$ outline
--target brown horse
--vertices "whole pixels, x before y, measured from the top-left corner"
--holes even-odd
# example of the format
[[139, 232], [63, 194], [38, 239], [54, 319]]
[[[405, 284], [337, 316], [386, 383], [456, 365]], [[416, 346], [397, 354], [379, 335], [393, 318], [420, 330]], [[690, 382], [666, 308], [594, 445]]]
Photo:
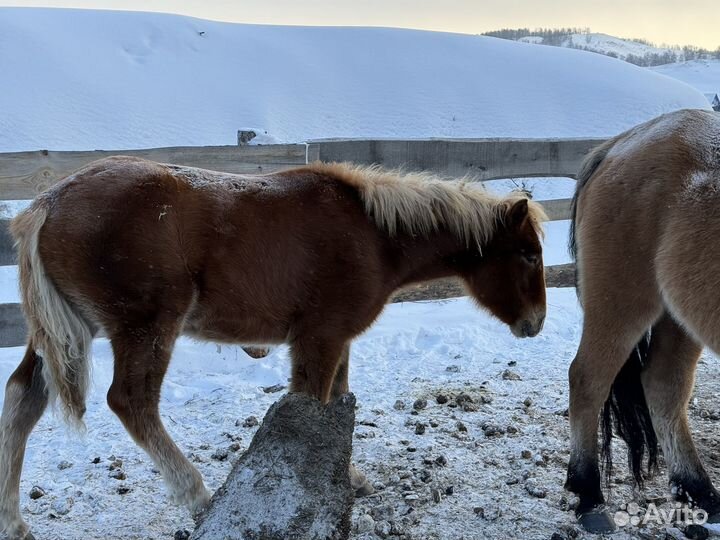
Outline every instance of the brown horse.
[[720, 510], [720, 497], [699, 460], [688, 425], [687, 406], [693, 387], [695, 369], [703, 344], [720, 354], [720, 288], [718, 280], [720, 260], [720, 115], [701, 110], [683, 110], [659, 117], [618, 136], [594, 150], [582, 168], [575, 197], [571, 249], [576, 254], [579, 296], [585, 312], [580, 347], [569, 371], [571, 451], [566, 487], [580, 495], [578, 515], [582, 524], [593, 532], [608, 532], [615, 527], [604, 509], [598, 461], [597, 427], [599, 413], [604, 404], [605, 455], [609, 461], [612, 415], [619, 435], [627, 441], [631, 467], [639, 484], [646, 448], [650, 470], [656, 463], [658, 438], [667, 464], [673, 492], [682, 500], [690, 500], [716, 519]]
[[[348, 391], [349, 342], [373, 323], [394, 291], [407, 284], [452, 275], [460, 276], [477, 302], [507, 324], [520, 337], [536, 335], [542, 327], [546, 308], [540, 235], [541, 207], [517, 195], [498, 197], [463, 182], [442, 181], [427, 175], [399, 175], [371, 168], [318, 164], [270, 175], [240, 176], [117, 156], [92, 163], [38, 197], [11, 225], [18, 243], [21, 290], [30, 333], [26, 356], [7, 384], [0, 430], [0, 529], [12, 539], [24, 537], [28, 530], [19, 513], [18, 489], [26, 439], [49, 401], [57, 396], [68, 419], [81, 424], [88, 382], [88, 355], [93, 335], [102, 328], [111, 341], [116, 364], [107, 402], [137, 443], [146, 450], [162, 473], [174, 498], [196, 512], [209, 501], [201, 476], [165, 432], [158, 409], [161, 384], [177, 337], [182, 333], [206, 340], [245, 343], [289, 343], [292, 360], [291, 391], [309, 393], [323, 401]], [[356, 474], [355, 485], [362, 488], [363, 476]]]

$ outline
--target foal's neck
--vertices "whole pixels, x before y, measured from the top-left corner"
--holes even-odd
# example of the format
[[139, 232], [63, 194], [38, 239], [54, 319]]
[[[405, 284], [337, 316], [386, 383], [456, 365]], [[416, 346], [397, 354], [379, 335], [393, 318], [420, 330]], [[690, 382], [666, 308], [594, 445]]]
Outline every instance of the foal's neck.
[[395, 254], [393, 268], [395, 284], [398, 288], [415, 283], [453, 276], [457, 275], [457, 264], [453, 263], [469, 249], [465, 241], [446, 231], [442, 231], [431, 234], [427, 237], [413, 237], [409, 235], [400, 235], [393, 241]]

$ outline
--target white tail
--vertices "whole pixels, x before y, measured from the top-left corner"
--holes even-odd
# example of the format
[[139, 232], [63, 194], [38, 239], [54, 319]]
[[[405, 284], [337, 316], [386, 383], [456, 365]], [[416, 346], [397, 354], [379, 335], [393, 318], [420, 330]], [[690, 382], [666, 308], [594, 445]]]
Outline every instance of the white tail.
[[67, 420], [82, 427], [82, 417], [85, 411], [85, 399], [89, 382], [89, 355], [92, 342], [92, 332], [87, 322], [77, 310], [57, 289], [46, 273], [39, 251], [39, 233], [48, 215], [47, 200], [41, 196], [29, 208], [14, 219], [10, 228], [16, 240], [22, 301], [29, 329], [29, 344], [43, 359], [43, 374], [51, 401], [59, 397]]

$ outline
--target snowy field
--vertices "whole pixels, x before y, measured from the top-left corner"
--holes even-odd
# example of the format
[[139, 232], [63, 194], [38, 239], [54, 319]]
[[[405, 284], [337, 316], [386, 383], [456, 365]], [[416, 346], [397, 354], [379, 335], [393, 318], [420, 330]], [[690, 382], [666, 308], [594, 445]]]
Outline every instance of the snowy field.
[[[699, 90], [664, 75], [595, 54], [475, 36], [387, 29], [278, 27], [224, 24], [170, 15], [0, 8], [0, 71], [10, 83], [0, 89], [0, 151], [51, 149], [116, 149], [176, 145], [234, 144], [236, 129], [249, 126], [264, 133], [262, 141], [294, 142], [326, 137], [579, 137], [612, 135], [663, 112], [685, 107], [708, 107]], [[354, 344], [349, 382], [358, 399], [354, 458], [378, 489], [376, 495], [356, 501], [353, 539], [476, 540], [487, 538], [586, 538], [574, 525], [572, 498], [562, 490], [567, 462], [567, 369], [578, 345], [581, 317], [573, 289], [549, 289], [546, 327], [537, 338], [520, 340], [466, 299], [390, 305], [373, 327]], [[109, 343], [102, 339], [95, 342], [86, 435], [71, 433], [54, 414], [46, 414], [30, 438], [21, 488], [21, 507], [38, 540], [171, 539], [177, 530], [193, 528], [186, 510], [169, 505], [162, 482], [146, 455], [136, 447], [104, 402], [113, 372]], [[262, 389], [287, 384], [289, 368], [287, 349], [281, 346], [260, 361], [251, 359], [238, 347], [182, 340], [178, 343], [163, 391], [160, 411], [170, 433], [201, 470], [210, 489], [217, 488], [256, 430], [246, 418], [260, 417], [280, 395]], [[702, 454], [714, 478], [720, 479], [715, 422], [720, 416], [709, 381], [717, 380], [720, 365], [708, 355], [699, 368], [699, 386], [691, 411]], [[619, 443], [610, 504], [667, 497], [666, 478], [653, 479], [642, 494], [632, 492]], [[536, 200], [570, 197], [575, 183], [565, 178], [488, 182], [491, 190], [529, 189]], [[567, 222], [547, 223], [544, 256], [547, 265], [566, 263]], [[17, 301], [16, 268], [0, 267], [0, 303]], [[6, 380], [21, 358], [22, 348], [0, 349], [0, 381]], [[628, 529], [612, 538], [665, 538], [665, 531]], [[28, 495], [36, 484], [46, 495], [34, 501]], [[427, 407], [414, 412], [413, 403], [425, 399]]]
[[543, 47], [480, 36], [379, 28], [292, 27], [229, 24], [163, 14], [99, 11], [0, 8], [0, 72], [5, 80], [0, 96], [0, 151], [120, 149], [160, 146], [235, 144], [238, 128], [255, 128], [267, 141], [296, 142], [328, 137], [539, 137], [610, 136], [666, 111], [686, 107], [706, 107], [707, 101], [695, 90], [675, 80], [615, 59], [577, 50]]

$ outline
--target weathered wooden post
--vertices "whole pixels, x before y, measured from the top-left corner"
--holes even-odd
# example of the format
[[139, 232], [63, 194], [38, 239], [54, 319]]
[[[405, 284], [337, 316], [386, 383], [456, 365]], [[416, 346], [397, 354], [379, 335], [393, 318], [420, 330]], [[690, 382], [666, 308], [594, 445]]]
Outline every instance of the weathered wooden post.
[[238, 145], [241, 146], [247, 145], [250, 141], [256, 137], [256, 132], [251, 130], [238, 130], [237, 137]]

